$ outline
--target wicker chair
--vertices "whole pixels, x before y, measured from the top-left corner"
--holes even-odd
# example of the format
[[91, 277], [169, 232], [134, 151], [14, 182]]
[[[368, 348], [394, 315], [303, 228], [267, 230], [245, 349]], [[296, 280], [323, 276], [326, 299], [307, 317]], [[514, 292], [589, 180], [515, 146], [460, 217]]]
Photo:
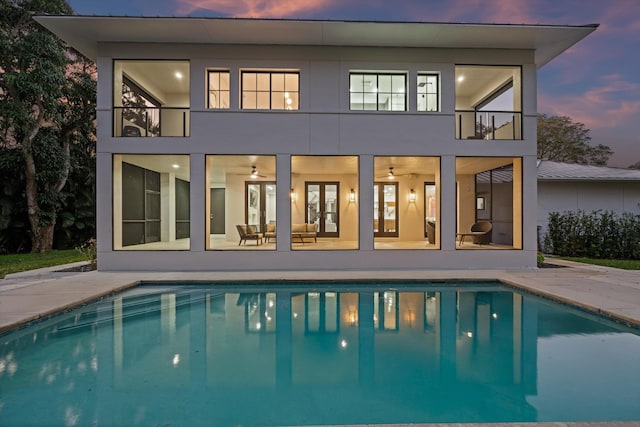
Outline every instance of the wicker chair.
[[474, 244], [490, 244], [492, 237], [492, 224], [487, 221], [481, 221], [476, 223], [471, 226], [472, 240]]

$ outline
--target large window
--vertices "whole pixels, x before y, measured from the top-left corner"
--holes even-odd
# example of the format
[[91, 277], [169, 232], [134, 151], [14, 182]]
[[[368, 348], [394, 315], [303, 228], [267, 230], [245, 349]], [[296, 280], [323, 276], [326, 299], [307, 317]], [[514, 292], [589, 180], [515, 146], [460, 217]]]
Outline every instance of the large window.
[[117, 137], [187, 137], [190, 133], [190, 66], [189, 61], [180, 60], [176, 61], [136, 60], [115, 60], [113, 64], [113, 135]]
[[213, 109], [228, 109], [230, 105], [230, 72], [227, 70], [210, 70], [208, 73], [208, 108]]
[[205, 228], [207, 238], [205, 245], [207, 250], [275, 250], [277, 245], [276, 212], [276, 157], [272, 155], [206, 155], [206, 182], [205, 205], [207, 222]]
[[410, 156], [374, 156], [373, 228], [374, 248], [383, 250], [392, 249], [440, 249], [439, 236], [440, 224], [438, 211], [440, 180], [440, 159], [436, 157]]
[[350, 110], [383, 111], [406, 111], [406, 73], [386, 73], [350, 72]]
[[242, 71], [242, 109], [277, 110], [299, 110], [299, 72], [254, 71]]
[[486, 157], [457, 157], [456, 162], [457, 203], [457, 249], [522, 249], [522, 158]]
[[462, 139], [519, 140], [523, 139], [522, 130], [522, 89], [521, 66], [455, 66], [456, 90], [455, 106], [456, 112], [456, 139]]
[[435, 73], [420, 73], [417, 77], [417, 111], [436, 112], [440, 110], [439, 83], [439, 75]]
[[188, 250], [190, 245], [190, 186], [189, 155], [154, 155], [114, 154], [113, 159], [113, 240], [114, 250]]

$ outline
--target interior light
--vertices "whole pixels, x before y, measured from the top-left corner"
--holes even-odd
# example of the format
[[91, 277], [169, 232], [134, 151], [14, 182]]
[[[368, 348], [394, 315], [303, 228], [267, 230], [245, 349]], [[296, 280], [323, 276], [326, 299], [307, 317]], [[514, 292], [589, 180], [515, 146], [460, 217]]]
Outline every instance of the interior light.
[[493, 319], [497, 319], [498, 318], [498, 314], [497, 313], [493, 313], [492, 315]]
[[466, 332], [466, 336], [470, 338], [474, 337], [473, 336], [473, 333], [471, 331], [467, 331], [469, 332]]
[[181, 167], [177, 164], [172, 164], [172, 166], [174, 169], [178, 169]]
[[414, 190], [415, 189], [411, 189], [409, 195], [409, 202], [411, 203], [415, 203], [416, 199], [416, 194]]
[[172, 362], [173, 366], [176, 367], [179, 365], [180, 361], [180, 356], [179, 354], [175, 354], [173, 357]]
[[296, 200], [296, 196], [295, 192], [293, 188], [291, 188], [290, 193], [290, 197], [292, 202], [295, 202]]
[[178, 71], [178, 72], [175, 73], [175, 77], [178, 79], [182, 79], [183, 78], [183, 74], [182, 73]]
[[356, 199], [356, 195], [354, 189], [350, 189], [349, 198], [349, 202], [354, 203]]
[[289, 105], [292, 104], [292, 99], [287, 97], [286, 99], [286, 103]]
[[344, 339], [342, 339], [340, 343], [341, 348], [346, 348], [348, 344], [348, 342]]
[[465, 77], [464, 79], [464, 75], [463, 77], [462, 75], [458, 77], [457, 80], [459, 82], [460, 82], [464, 81]]
[[286, 97], [284, 98], [289, 98], [290, 96], [289, 97], [289, 92], [285, 92], [284, 96]]
[[388, 177], [386, 177], [390, 180], [394, 179], [394, 176], [393, 167], [390, 167], [388, 173]]

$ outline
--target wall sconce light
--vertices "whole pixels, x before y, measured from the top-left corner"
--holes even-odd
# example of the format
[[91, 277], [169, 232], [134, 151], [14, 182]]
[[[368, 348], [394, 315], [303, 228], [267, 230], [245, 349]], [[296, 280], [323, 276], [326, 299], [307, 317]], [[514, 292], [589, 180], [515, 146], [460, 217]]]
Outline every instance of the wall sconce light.
[[411, 203], [415, 203], [416, 199], [416, 194], [414, 190], [415, 189], [411, 189], [409, 195], [409, 202]]
[[290, 197], [292, 202], [295, 202], [296, 200], [296, 194], [293, 188], [291, 188], [290, 193]]
[[356, 198], [356, 195], [354, 189], [351, 189], [349, 195], [349, 202], [351, 203], [355, 202]]

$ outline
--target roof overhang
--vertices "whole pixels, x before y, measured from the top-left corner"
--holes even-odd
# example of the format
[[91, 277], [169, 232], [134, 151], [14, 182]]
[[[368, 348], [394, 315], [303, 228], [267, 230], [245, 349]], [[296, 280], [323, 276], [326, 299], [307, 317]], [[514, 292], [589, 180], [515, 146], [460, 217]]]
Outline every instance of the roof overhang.
[[491, 24], [392, 22], [334, 21], [222, 18], [154, 17], [53, 16], [34, 16], [36, 21], [93, 61], [98, 57], [98, 43], [156, 43], [276, 45], [327, 46], [396, 47], [439, 48], [527, 49], [535, 51], [535, 62], [538, 68], [547, 63], [595, 30], [599, 25], [568, 26]]

